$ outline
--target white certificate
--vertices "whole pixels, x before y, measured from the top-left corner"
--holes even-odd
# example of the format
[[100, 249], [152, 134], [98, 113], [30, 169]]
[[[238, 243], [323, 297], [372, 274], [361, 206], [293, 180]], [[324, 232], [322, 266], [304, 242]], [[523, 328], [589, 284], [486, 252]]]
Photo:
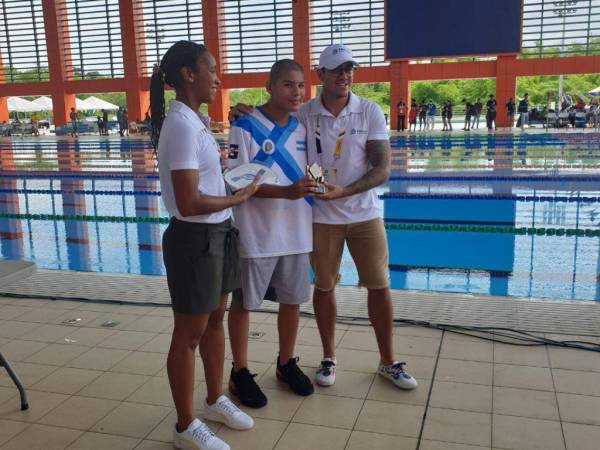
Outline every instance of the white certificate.
[[224, 175], [225, 180], [232, 189], [234, 191], [244, 188], [254, 180], [256, 176], [260, 176], [259, 184], [278, 184], [279, 181], [275, 173], [267, 166], [256, 163], [247, 163], [236, 167], [226, 172]]

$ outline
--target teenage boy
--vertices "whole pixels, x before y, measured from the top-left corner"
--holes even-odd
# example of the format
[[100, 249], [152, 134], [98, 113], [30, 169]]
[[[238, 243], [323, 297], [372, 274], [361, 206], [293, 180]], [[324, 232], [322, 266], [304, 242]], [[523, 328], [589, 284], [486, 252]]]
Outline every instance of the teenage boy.
[[272, 66], [266, 88], [271, 97], [267, 103], [235, 121], [230, 130], [228, 167], [232, 168], [248, 162], [255, 162], [269, 166], [279, 178], [279, 185], [261, 184], [253, 200], [234, 208], [234, 214], [240, 233], [240, 248], [242, 260], [242, 290], [234, 292], [228, 320], [233, 359], [229, 388], [231, 392], [239, 397], [242, 404], [256, 408], [266, 405], [267, 400], [248, 368], [248, 347], [249, 313], [259, 307], [265, 298], [279, 302], [278, 324], [279, 340], [279, 354], [276, 359], [276, 373], [278, 378], [289, 385], [292, 391], [303, 396], [312, 395], [314, 388], [310, 380], [297, 365], [299, 358], [293, 356], [299, 321], [299, 305], [310, 300], [309, 254], [312, 250], [312, 194], [317, 187], [316, 183], [305, 175], [307, 160], [305, 128], [292, 113], [298, 112], [304, 98], [304, 74], [301, 66], [292, 60], [282, 59]]

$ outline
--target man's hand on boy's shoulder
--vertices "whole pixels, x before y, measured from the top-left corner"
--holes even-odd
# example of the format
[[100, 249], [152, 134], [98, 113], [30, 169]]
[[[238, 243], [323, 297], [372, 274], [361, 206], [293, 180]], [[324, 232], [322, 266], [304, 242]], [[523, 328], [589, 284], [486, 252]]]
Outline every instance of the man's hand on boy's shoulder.
[[231, 124], [237, 119], [242, 116], [254, 112], [254, 106], [242, 103], [238, 103], [231, 108], [228, 114], [228, 119]]

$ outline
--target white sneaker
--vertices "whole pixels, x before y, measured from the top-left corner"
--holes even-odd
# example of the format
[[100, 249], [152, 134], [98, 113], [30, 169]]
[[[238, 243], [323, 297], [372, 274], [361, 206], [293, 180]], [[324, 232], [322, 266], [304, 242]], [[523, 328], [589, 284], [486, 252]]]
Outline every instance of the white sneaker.
[[187, 450], [230, 450], [230, 446], [216, 436], [213, 433], [206, 424], [195, 418], [185, 431], [179, 433], [175, 427], [173, 434], [173, 444], [175, 448]]
[[418, 385], [417, 381], [410, 375], [404, 370], [405, 362], [395, 362], [390, 365], [386, 365], [380, 364], [378, 370], [379, 375], [383, 376], [391, 381], [398, 387], [402, 389], [409, 390], [415, 389]]
[[254, 420], [247, 414], [238, 408], [229, 398], [222, 394], [213, 405], [209, 405], [205, 399], [203, 411], [203, 417], [206, 419], [222, 423], [235, 430], [247, 430], [254, 427]]
[[332, 386], [335, 382], [335, 374], [337, 362], [334, 358], [324, 358], [321, 362], [320, 367], [316, 371], [316, 378], [315, 376], [316, 383], [322, 386]]

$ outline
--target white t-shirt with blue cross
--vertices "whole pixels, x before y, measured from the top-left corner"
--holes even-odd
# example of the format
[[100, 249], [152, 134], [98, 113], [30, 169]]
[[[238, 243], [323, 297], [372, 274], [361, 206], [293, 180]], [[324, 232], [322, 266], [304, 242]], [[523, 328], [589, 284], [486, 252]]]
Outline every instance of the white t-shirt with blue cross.
[[[241, 256], [246, 258], [269, 257], [312, 252], [312, 198], [294, 200], [253, 197], [234, 208], [234, 216], [236, 224], [240, 231], [240, 244]], [[242, 116], [232, 124], [229, 135], [229, 152], [228, 167], [233, 168], [249, 162], [264, 164], [272, 169], [279, 179], [279, 185], [286, 186], [305, 176], [307, 160], [306, 143], [306, 129], [295, 116], [290, 116], [286, 125], [281, 126], [271, 120], [261, 108], [256, 108], [253, 113]]]

